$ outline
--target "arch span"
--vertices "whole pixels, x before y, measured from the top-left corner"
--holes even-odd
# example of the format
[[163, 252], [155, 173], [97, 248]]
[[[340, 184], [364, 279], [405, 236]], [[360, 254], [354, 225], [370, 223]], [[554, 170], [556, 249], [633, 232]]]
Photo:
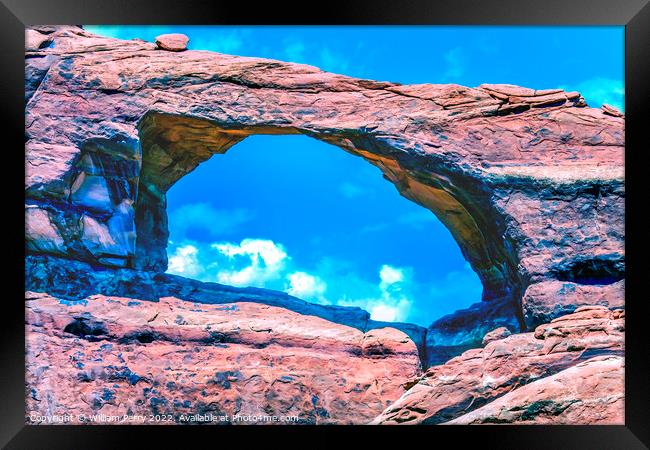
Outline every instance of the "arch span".
[[402, 167], [398, 149], [375, 144], [372, 137], [362, 135], [349, 137], [344, 134], [320, 134], [309, 130], [281, 127], [227, 128], [214, 122], [177, 115], [148, 112], [139, 123], [139, 134], [142, 151], [142, 162], [135, 209], [136, 243], [133, 267], [144, 270], [163, 271], [167, 270], [167, 256], [166, 249], [168, 237], [165, 194], [173, 184], [214, 154], [223, 153], [248, 136], [256, 134], [292, 134], [303, 133], [334, 145], [362, 158], [381, 169], [385, 178], [393, 182], [402, 195], [430, 210], [448, 227], [466, 257], [484, 284], [484, 299], [489, 300], [509, 296], [516, 283], [516, 263], [494, 236], [497, 231], [489, 222], [490, 213], [482, 211], [474, 196], [481, 195], [480, 191], [470, 192], [459, 179], [460, 186], [455, 185], [448, 170], [440, 169], [441, 175], [420, 176]]
[[[622, 279], [600, 272], [616, 266], [616, 274], [624, 273], [624, 117], [611, 109], [588, 108], [579, 93], [554, 89], [538, 90], [509, 85], [482, 85], [474, 89], [456, 85], [408, 85], [359, 79], [323, 72], [314, 67], [255, 58], [247, 58], [202, 51], [168, 52], [144, 41], [124, 41], [97, 36], [77, 27], [41, 27], [53, 46], [26, 49], [26, 72], [30, 78], [26, 110], [26, 239], [29, 253], [58, 255], [107, 267], [136, 267], [154, 271], [165, 270], [165, 193], [171, 184], [213, 153], [222, 152], [248, 135], [264, 133], [301, 133], [333, 144], [374, 163], [404, 196], [433, 211], [450, 230], [484, 285], [484, 305], [435, 325], [436, 333], [426, 334], [439, 345], [457, 346], [468, 340], [457, 333], [469, 319], [479, 324], [497, 306], [506, 304], [517, 312], [522, 327], [533, 328], [540, 317], [554, 317], [559, 302], [563, 311], [596, 301], [592, 291], [622, 293]], [[575, 273], [576, 266], [589, 268], [588, 277]], [[609, 278], [616, 282], [606, 285], [592, 283]]]

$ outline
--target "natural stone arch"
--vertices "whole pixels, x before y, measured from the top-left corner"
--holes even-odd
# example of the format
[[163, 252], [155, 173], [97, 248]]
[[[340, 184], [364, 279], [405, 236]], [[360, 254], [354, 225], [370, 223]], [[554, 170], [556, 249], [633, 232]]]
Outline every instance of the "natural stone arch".
[[[455, 330], [468, 327], [466, 319], [484, 323], [492, 305], [506, 303], [518, 311], [520, 323], [528, 328], [583, 304], [621, 302], [624, 267], [624, 119], [615, 110], [587, 108], [580, 94], [557, 89], [539, 90], [507, 85], [485, 85], [475, 88], [452, 85], [404, 85], [351, 78], [302, 65], [198, 51], [168, 52], [142, 40], [124, 41], [95, 36], [78, 27], [40, 27], [32, 31], [43, 34], [52, 45], [29, 47], [26, 53], [26, 160], [27, 247], [30, 254], [51, 254], [110, 267], [136, 267], [164, 270], [164, 234], [146, 243], [146, 222], [164, 224], [160, 200], [170, 184], [212, 153], [222, 151], [252, 133], [301, 133], [334, 144], [377, 165], [406, 197], [432, 210], [450, 230], [485, 285], [484, 305], [445, 323], [426, 335], [436, 345], [455, 346], [462, 342], [480, 342], [481, 327], [474, 327], [475, 336], [458, 338]], [[168, 156], [155, 163], [154, 152]]]
[[[482, 192], [468, 190], [469, 183], [453, 185], [448, 168], [442, 166], [436, 174], [418, 174], [402, 167], [397, 150], [385, 144], [375, 144], [371, 135], [321, 134], [313, 131], [284, 127], [258, 127], [236, 128], [236, 124], [228, 124], [228, 128], [207, 120], [177, 115], [148, 112], [138, 126], [142, 153], [142, 168], [140, 173], [135, 212], [137, 239], [132, 267], [144, 270], [163, 271], [167, 269], [166, 249], [168, 237], [166, 209], [166, 192], [177, 181], [213, 155], [223, 153], [248, 136], [258, 134], [296, 134], [303, 133], [341, 148], [377, 166], [405, 197], [432, 211], [449, 229], [484, 285], [484, 299], [490, 300], [511, 295], [513, 286], [519, 285], [516, 279], [516, 263], [494, 236], [495, 231], [489, 222], [490, 214], [483, 211], [474, 196]], [[456, 198], [461, 197], [465, 204]]]

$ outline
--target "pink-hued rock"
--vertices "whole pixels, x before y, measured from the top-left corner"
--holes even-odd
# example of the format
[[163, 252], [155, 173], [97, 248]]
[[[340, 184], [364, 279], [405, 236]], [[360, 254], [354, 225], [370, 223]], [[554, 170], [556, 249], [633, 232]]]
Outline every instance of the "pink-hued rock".
[[581, 306], [599, 305], [615, 309], [624, 307], [624, 280], [608, 285], [597, 286], [579, 284], [554, 280], [532, 284], [527, 289], [522, 299], [523, 316], [528, 329], [532, 329], [541, 324], [563, 315], [571, 313]]
[[26, 50], [31, 51], [38, 51], [43, 45], [47, 43], [50, 39], [47, 34], [43, 34], [33, 29], [26, 29], [25, 34], [25, 46]]
[[[168, 302], [130, 306], [127, 300], [97, 297], [85, 306], [62, 307], [53, 299], [30, 300], [34, 352], [28, 354], [31, 382], [50, 391], [29, 401], [32, 409], [63, 411], [63, 405], [121, 411], [187, 410], [173, 403], [185, 395], [208, 412], [214, 405], [231, 413], [251, 397], [275, 412], [307, 411], [307, 421], [339, 423], [375, 417], [382, 423], [439, 423], [454, 419], [528, 382], [552, 375], [600, 353], [623, 353], [623, 313], [612, 309], [623, 305], [625, 188], [624, 183], [624, 118], [608, 109], [588, 108], [579, 93], [496, 84], [475, 87], [428, 84], [411, 85], [359, 79], [325, 72], [311, 66], [200, 51], [160, 52], [161, 43], [105, 38], [73, 26], [30, 28], [26, 45], [26, 204], [31, 223], [26, 230], [27, 248], [33, 263], [26, 279], [38, 282], [40, 292], [100, 293], [90, 281], [98, 278], [123, 282], [114, 292], [145, 290], [157, 299], [156, 280], [167, 267], [166, 191], [203, 162], [255, 134], [304, 134], [339, 147], [377, 167], [404, 197], [432, 211], [448, 228], [484, 285], [483, 302], [440, 319], [419, 336], [427, 360], [436, 366], [389, 407], [417, 372], [409, 343], [391, 331], [362, 332], [277, 309], [246, 305], [238, 322], [247, 326], [231, 329], [232, 315], [210, 307], [196, 318], [187, 312], [152, 325], [134, 311], [164, 312]], [[133, 384], [121, 381], [105, 402], [98, 392], [112, 376], [108, 367], [126, 367], [149, 375], [155, 394], [138, 389], [146, 376]], [[91, 271], [73, 280], [49, 276], [49, 268], [38, 265], [53, 255], [62, 261], [87, 264]], [[110, 333], [120, 358], [93, 338], [73, 338], [57, 327]], [[528, 331], [545, 322], [535, 333], [515, 334], [480, 346], [485, 333], [499, 327]], [[203, 327], [205, 314], [218, 316], [214, 324], [235, 342], [216, 342]], [[77, 383], [78, 370], [66, 363], [75, 359], [105, 377]], [[207, 298], [214, 292], [185, 280], [181, 292]], [[268, 312], [272, 332], [250, 330]], [[285, 367], [305, 376], [298, 382], [281, 378]], [[67, 311], [81, 315], [85, 311], [94, 315], [73, 320]], [[205, 400], [194, 379], [211, 394]], [[133, 286], [142, 276], [154, 282]], [[188, 304], [175, 303], [174, 309], [192, 309]], [[60, 379], [47, 366], [64, 370]], [[185, 327], [186, 315], [198, 326]], [[475, 348], [439, 365], [468, 348]], [[111, 402], [116, 393], [124, 402]]]
[[612, 106], [607, 104], [603, 104], [601, 108], [605, 114], [610, 115], [616, 117], [624, 117], [624, 115], [616, 108]]
[[483, 338], [482, 343], [484, 346], [493, 341], [504, 339], [512, 334], [508, 328], [504, 327], [499, 327], [487, 333]]
[[[447, 422], [472, 411], [520, 387], [552, 375], [599, 355], [622, 356], [624, 347], [624, 311], [597, 306], [578, 308], [575, 313], [557, 318], [553, 322], [539, 326], [534, 333], [515, 334], [500, 340], [490, 342], [483, 348], [470, 350], [442, 365], [429, 368], [416, 384], [412, 385], [407, 392], [370, 423], [377, 424], [437, 424]], [[622, 371], [618, 382], [609, 384], [605, 389], [614, 397], [622, 397]], [[619, 417], [610, 410], [606, 417]]]
[[156, 37], [155, 41], [157, 45], [160, 49], [171, 51], [178, 52], [186, 50], [189, 39], [186, 35], [180, 34], [164, 34]]
[[389, 328], [377, 329], [364, 333], [352, 328], [279, 308], [252, 303], [206, 305], [165, 298], [156, 303], [116, 297], [94, 296], [78, 303], [62, 300], [43, 294], [28, 292], [26, 296], [26, 335], [27, 417], [61, 415], [132, 415], [171, 414], [175, 423], [183, 421], [182, 415], [202, 414], [237, 415], [295, 416], [300, 423], [365, 423], [377, 415], [404, 392], [403, 382], [420, 374], [418, 353], [414, 343], [402, 332]]
[[[284, 134], [302, 133], [338, 146], [378, 167], [405, 197], [433, 211], [448, 228], [485, 286], [484, 299], [518, 306], [527, 284], [559, 279], [584, 285], [575, 267], [588, 263], [620, 277], [624, 259], [624, 119], [585, 106], [580, 94], [556, 89], [536, 89], [494, 84], [473, 88], [456, 85], [411, 85], [359, 79], [325, 72], [311, 66], [200, 51], [161, 52], [155, 44], [137, 40], [126, 41], [97, 36], [77, 27], [33, 27], [32, 31], [50, 36], [53, 46], [27, 50], [26, 71], [27, 202], [48, 203], [55, 223], [70, 230], [64, 237], [66, 256], [98, 264], [162, 271], [166, 268], [167, 223], [151, 217], [165, 217], [164, 194], [171, 185], [208, 158], [223, 153], [248, 136], [261, 133]], [[106, 223], [115, 215], [120, 223], [130, 222], [132, 226], [107, 227], [117, 247], [90, 241], [100, 239], [100, 234], [84, 235], [78, 216], [80, 212]], [[90, 175], [104, 178], [109, 196], [98, 211], [88, 193], [103, 189], [98, 179], [86, 187]], [[444, 341], [460, 341], [450, 335]]]
[[527, 384], [472, 412], [446, 423], [450, 425], [489, 424], [590, 425], [624, 425], [624, 358], [617, 356], [599, 356], [591, 359], [551, 376]]

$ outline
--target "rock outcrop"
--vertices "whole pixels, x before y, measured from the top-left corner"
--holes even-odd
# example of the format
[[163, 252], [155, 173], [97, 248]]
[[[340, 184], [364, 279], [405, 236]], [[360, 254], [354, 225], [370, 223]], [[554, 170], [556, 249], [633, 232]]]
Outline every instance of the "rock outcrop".
[[[419, 380], [411, 382], [409, 390], [371, 422], [377, 424], [438, 424], [445, 423], [471, 412], [502, 397], [502, 402], [478, 412], [476, 418], [469, 416], [469, 421], [480, 421], [480, 417], [496, 414], [503, 405], [505, 409], [528, 401], [547, 385], [557, 382], [557, 378], [546, 381], [543, 380], [575, 365], [575, 370], [569, 374], [582, 371], [591, 372], [601, 366], [590, 366], [586, 369], [580, 363], [598, 356], [624, 356], [624, 310], [613, 310], [601, 306], [579, 307], [574, 313], [555, 319], [550, 323], [541, 325], [532, 333], [521, 333], [490, 342], [483, 348], [469, 350], [442, 365], [429, 368]], [[613, 411], [617, 407], [622, 407], [623, 379], [619, 378], [589, 394], [585, 401], [607, 403], [611, 397], [616, 404], [606, 407], [603, 417], [597, 419], [598, 412], [595, 408], [591, 417], [578, 412], [562, 417], [559, 410], [556, 422], [571, 423], [572, 418], [581, 417], [605, 421], [622, 416], [622, 411]], [[537, 420], [533, 416], [526, 414], [512, 417], [512, 421], [525, 420]], [[550, 412], [538, 411], [540, 422], [551, 420], [547, 416]], [[563, 395], [577, 395], [568, 385]], [[539, 407], [549, 398], [540, 395], [540, 404], [531, 408]], [[598, 378], [593, 378], [593, 383], [598, 384]], [[559, 396], [556, 400], [561, 403], [563, 397]], [[554, 395], [549, 390], [548, 397]], [[622, 371], [615, 372], [620, 376]]]
[[[305, 423], [488, 423], [492, 422], [553, 423], [618, 423], [620, 418], [624, 315], [624, 115], [611, 107], [589, 108], [579, 93], [490, 83], [473, 88], [456, 85], [411, 85], [359, 79], [323, 72], [313, 66], [187, 50], [187, 40], [163, 35], [155, 43], [104, 38], [72, 26], [36, 26], [26, 30], [25, 76], [26, 126], [26, 249], [28, 413], [93, 412], [128, 414], [171, 413], [175, 422], [182, 413], [298, 415]], [[312, 305], [285, 294], [261, 289], [242, 289], [168, 276], [166, 193], [173, 184], [213, 155], [224, 153], [251, 134], [300, 134], [328, 142], [375, 165], [403, 196], [431, 211], [447, 226], [484, 286], [482, 302], [438, 320], [426, 329], [412, 325], [374, 322], [360, 309]]]
[[556, 374], [533, 382], [515, 390], [487, 405], [447, 423], [457, 425], [480, 424], [535, 424], [556, 425], [560, 424], [619, 425], [624, 424], [624, 358], [617, 356], [602, 356], [593, 358]]
[[[111, 417], [142, 416], [146, 423], [190, 423], [190, 417], [213, 415], [220, 418], [215, 423], [269, 423], [263, 417], [272, 417], [293, 423], [340, 424], [365, 423], [377, 415], [404, 392], [403, 382], [421, 372], [416, 346], [403, 332], [390, 328], [377, 329], [364, 333], [356, 329], [271, 306], [252, 303], [234, 303], [218, 305], [197, 304], [168, 297], [156, 302], [98, 295], [76, 302], [28, 291], [26, 302], [27, 352], [26, 356], [27, 398], [26, 418], [68, 414], [77, 424], [79, 415]], [[162, 415], [162, 421], [149, 420], [150, 415]], [[128, 419], [123, 423], [141, 423], [141, 419]]]
[[364, 332], [379, 328], [391, 327], [402, 331], [409, 336], [416, 346], [423, 361], [426, 361], [426, 337], [427, 329], [410, 323], [382, 322], [371, 320], [369, 312], [357, 307], [315, 304], [307, 302], [282, 292], [259, 288], [246, 288], [223, 285], [218, 283], [203, 282], [165, 273], [157, 273], [132, 269], [106, 269], [100, 270], [89, 263], [42, 255], [33, 255], [26, 258], [26, 290], [51, 294], [61, 299], [72, 301], [80, 301], [94, 295], [124, 297], [156, 302], [165, 297], [173, 297], [189, 302], [205, 304], [221, 304], [239, 302], [251, 302], [284, 308], [300, 314], [319, 317], [328, 321], [355, 328]]
[[[624, 119], [607, 110], [588, 108], [578, 93], [552, 89], [538, 90], [508, 85], [484, 85], [474, 88], [452, 85], [407, 85], [358, 79], [324, 72], [310, 66], [199, 51], [168, 52], [141, 40], [124, 41], [97, 36], [77, 27], [39, 27], [29, 29], [26, 62], [27, 240], [30, 251], [54, 254], [107, 266], [164, 271], [167, 265], [166, 246], [168, 237], [165, 193], [176, 181], [214, 154], [223, 153], [249, 135], [302, 133], [342, 148], [377, 166], [404, 196], [432, 211], [447, 226], [484, 284], [483, 300], [509, 305], [507, 314], [516, 309], [519, 329], [526, 328], [519, 303], [528, 286], [553, 280], [603, 287], [624, 277]], [[445, 336], [439, 347], [479, 346], [484, 330], [475, 337]]]

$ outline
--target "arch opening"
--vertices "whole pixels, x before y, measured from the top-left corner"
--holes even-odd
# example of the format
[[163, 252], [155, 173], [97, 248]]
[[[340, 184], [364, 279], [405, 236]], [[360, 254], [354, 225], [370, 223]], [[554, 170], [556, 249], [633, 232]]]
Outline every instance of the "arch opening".
[[[338, 147], [349, 153], [361, 157], [379, 169], [385, 178], [394, 184], [402, 196], [433, 212], [448, 229], [459, 246], [463, 255], [478, 276], [483, 286], [482, 301], [513, 304], [521, 298], [521, 284], [516, 269], [517, 265], [507, 243], [503, 241], [500, 228], [504, 224], [492, 223], [494, 215], [482, 210], [476, 198], [487, 195], [479, 183], [455, 173], [451, 168], [437, 165], [435, 157], [414, 161], [398, 150], [399, 144], [367, 132], [334, 130], [330, 132], [306, 128], [298, 129], [273, 123], [263, 126], [247, 126], [245, 118], [241, 118], [235, 127], [200, 118], [149, 111], [139, 122], [139, 134], [142, 153], [142, 164], [135, 210], [136, 246], [132, 268], [162, 272], [167, 270], [169, 262], [166, 250], [169, 236], [166, 193], [179, 179], [216, 154], [222, 154], [249, 136], [269, 134], [280, 135], [303, 134]], [[418, 173], [418, 167], [426, 167], [427, 175]]]
[[414, 323], [426, 327], [440, 317], [481, 301], [482, 286], [475, 272], [470, 268], [449, 232], [431, 212], [400, 196], [393, 185], [382, 178], [378, 169], [359, 158], [341, 151], [331, 145], [303, 135], [279, 136], [254, 135], [234, 146], [223, 155], [216, 155], [179, 180], [166, 194], [170, 237], [167, 249], [169, 273], [209, 282], [216, 282], [239, 287], [256, 287], [282, 291], [306, 301], [325, 305], [356, 306], [368, 311], [371, 320]]

